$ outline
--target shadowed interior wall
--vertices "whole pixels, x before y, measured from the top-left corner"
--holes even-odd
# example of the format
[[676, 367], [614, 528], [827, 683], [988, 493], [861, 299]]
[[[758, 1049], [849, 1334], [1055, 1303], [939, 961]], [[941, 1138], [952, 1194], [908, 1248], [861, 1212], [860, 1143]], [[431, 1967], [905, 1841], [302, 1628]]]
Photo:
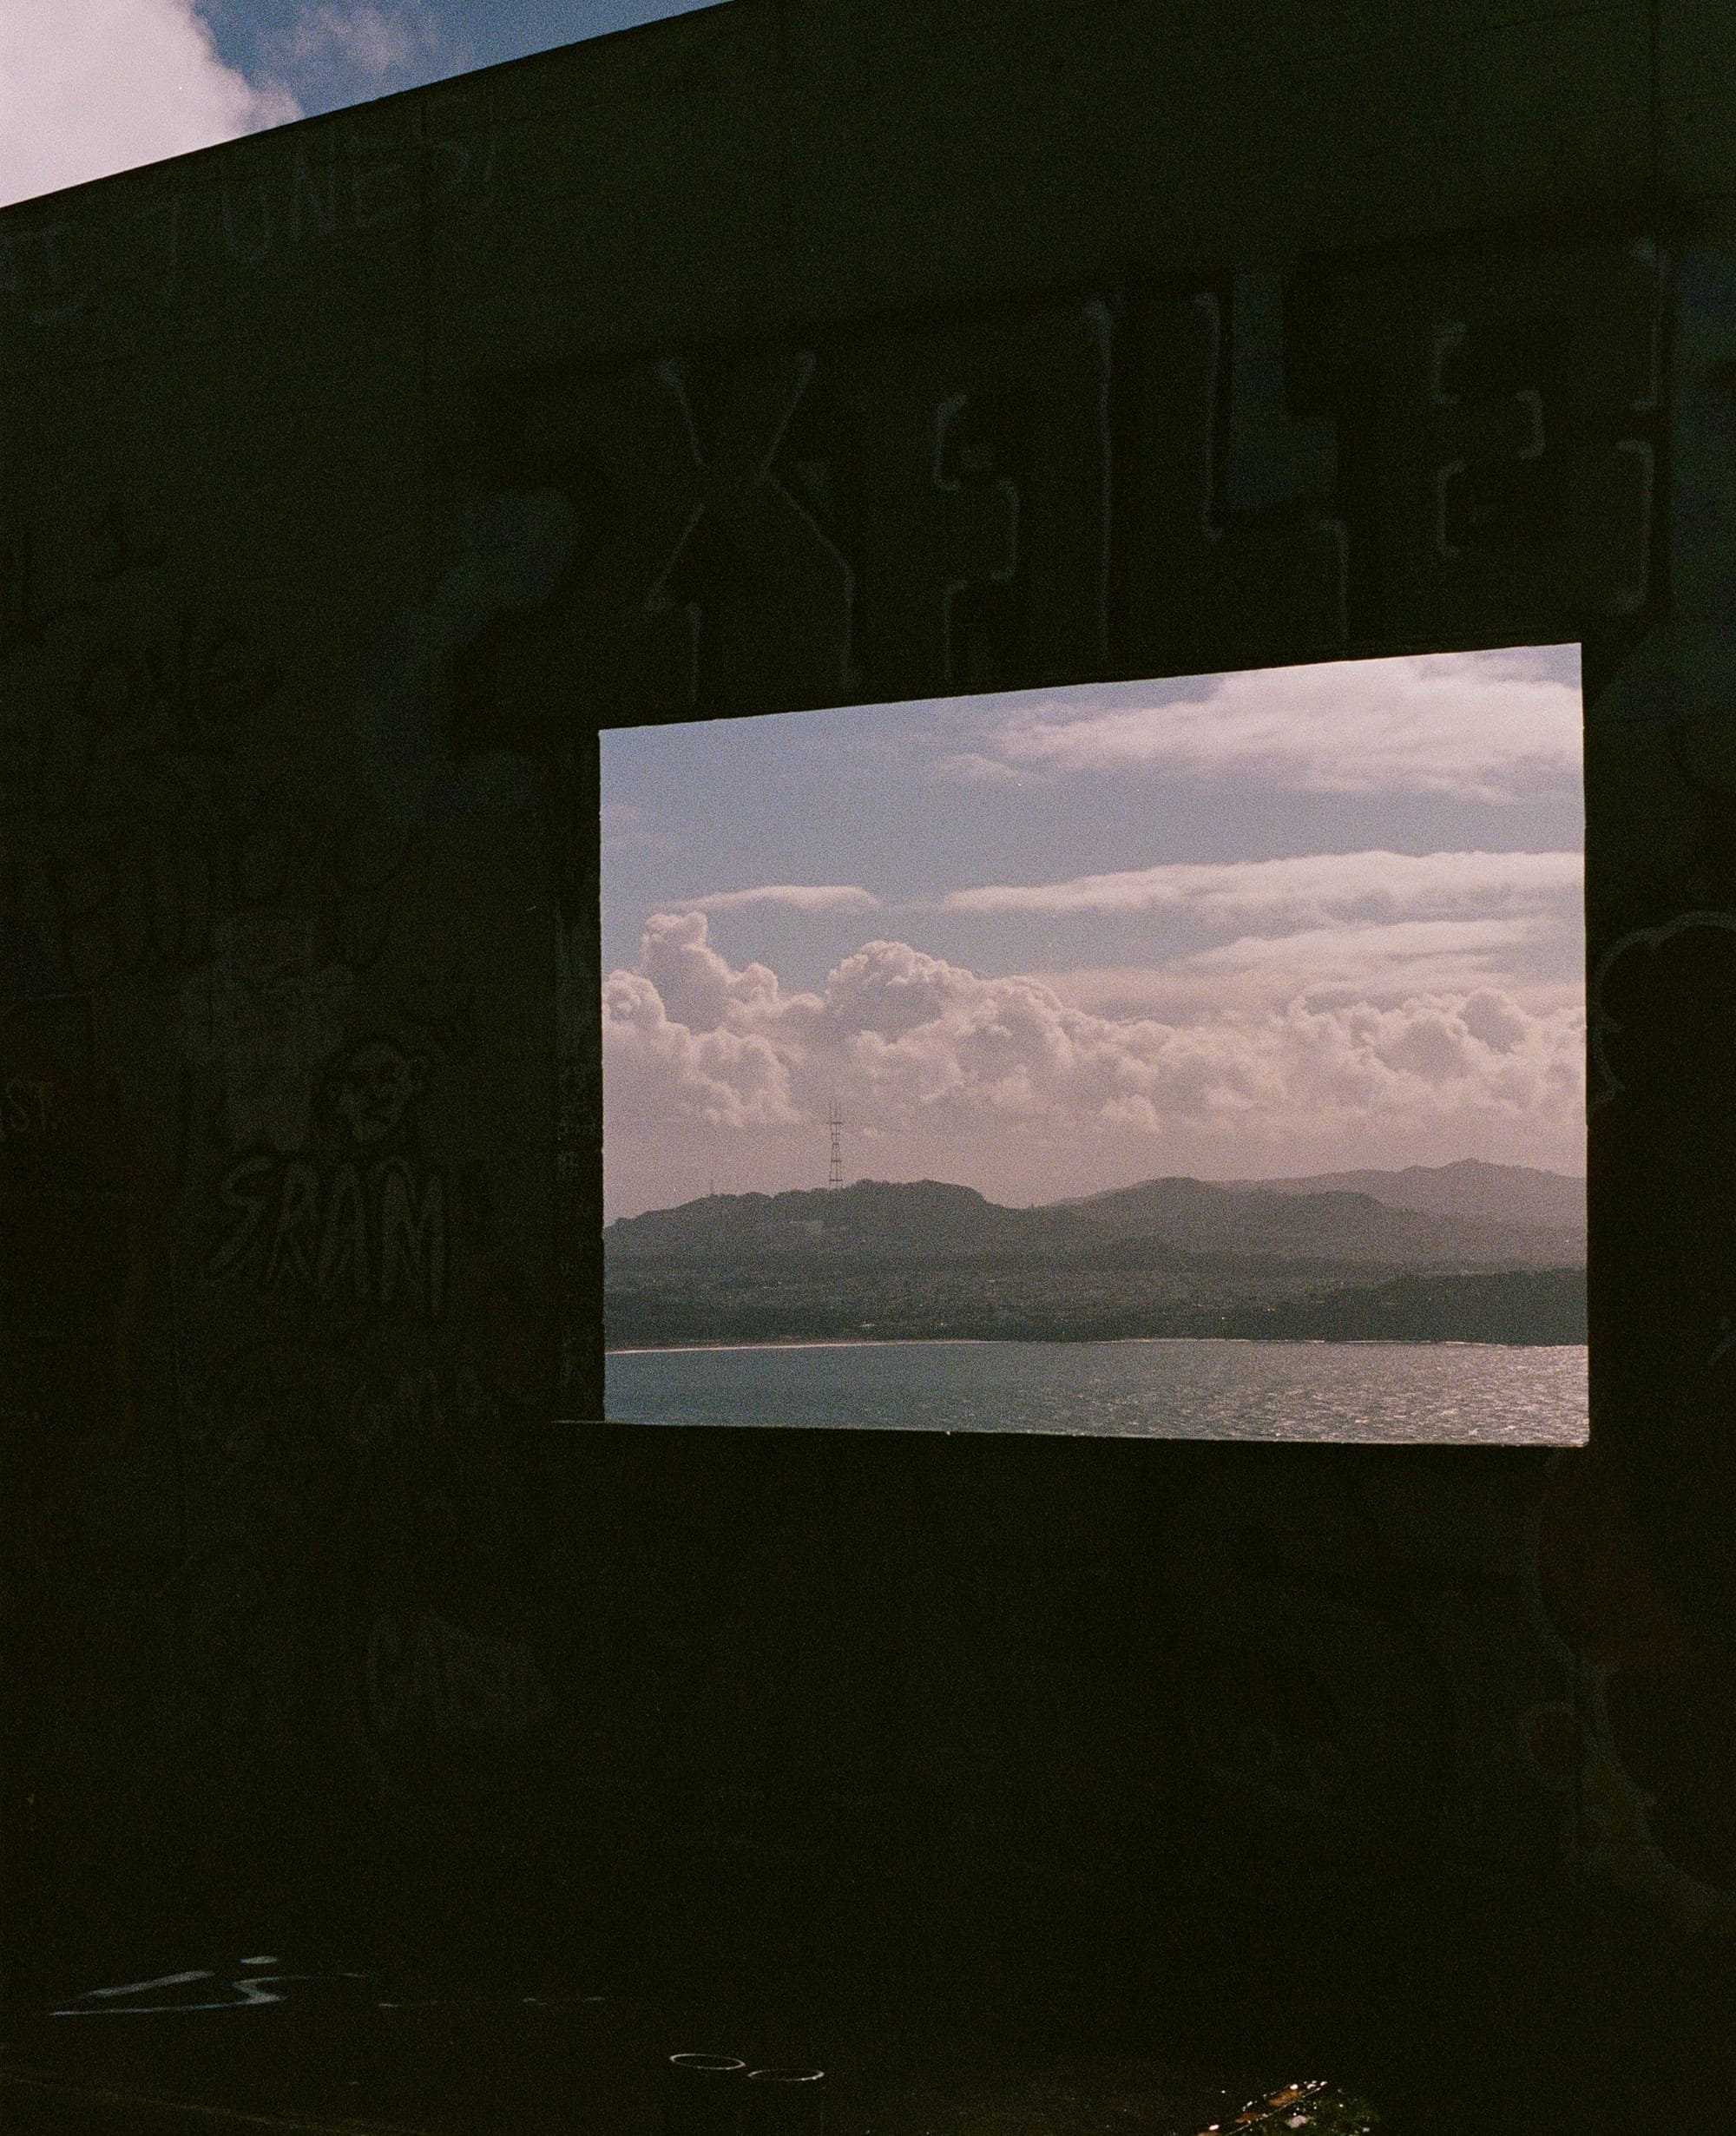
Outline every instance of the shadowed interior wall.
[[[1736, 1924], [1728, 1435], [1736, 887], [1732, 873], [1736, 243], [1726, 200], [1736, 31], [1704, 0], [1543, 13], [1466, 0], [1411, 19], [1363, 6], [732, 0], [732, 4], [23, 205], [0, 217], [0, 1445], [6, 1481], [8, 1962], [25, 1974], [82, 1946], [252, 1909], [428, 1932], [459, 1915], [559, 1950], [683, 1914], [678, 1877], [638, 1912], [653, 1845], [784, 1864], [744, 1906], [871, 1928], [898, 1877], [968, 1942], [971, 1882], [1018, 1876], [1077, 1936], [1297, 1862], [1342, 1880], [1450, 1861], [1515, 1890], [1601, 1878], [1685, 1931]], [[1401, 652], [1575, 641], [1583, 645], [1592, 1008], [1593, 1449], [1583, 1455], [640, 1431], [602, 1427], [596, 739], [600, 726]]]

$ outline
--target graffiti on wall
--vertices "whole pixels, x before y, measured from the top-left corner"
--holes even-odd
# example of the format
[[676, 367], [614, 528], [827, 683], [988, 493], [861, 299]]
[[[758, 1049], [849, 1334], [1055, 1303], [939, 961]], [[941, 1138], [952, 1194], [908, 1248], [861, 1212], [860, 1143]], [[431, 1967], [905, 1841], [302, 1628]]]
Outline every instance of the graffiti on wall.
[[[1727, 1424], [1736, 1391], [1731, 1217], [1721, 1183], [1729, 1164], [1733, 1003], [1736, 1003], [1736, 913], [1702, 910], [1627, 931], [1604, 949], [1592, 975], [1590, 1156], [1595, 1228], [1590, 1303], [1597, 1357], [1591, 1448], [1558, 1459], [1535, 1513], [1533, 1616], [1572, 1679], [1573, 1699], [1534, 1715], [1533, 1758], [1556, 1785], [1585, 1873], [1648, 1903], [1684, 1932], [1736, 1933], [1736, 1859], [1726, 1804], [1736, 1759], [1736, 1680], [1726, 1644], [1732, 1596], [1723, 1517], [1733, 1483]], [[1667, 1207], [1667, 1223], [1628, 1221], [1634, 1208]]]
[[363, 1673], [369, 1729], [377, 1738], [389, 1739], [429, 1732], [439, 1738], [515, 1734], [532, 1728], [553, 1712], [553, 1702], [530, 1645], [522, 1640], [483, 1637], [452, 1622], [436, 1609], [424, 1607], [411, 1620], [383, 1610], [369, 1626]]
[[1588, 640], [1608, 666], [1655, 615], [1664, 263], [1655, 245], [1612, 240], [1318, 261], [1289, 274], [1244, 270], [1183, 289], [1124, 281], [1069, 301], [770, 345], [705, 347], [491, 382], [480, 478], [446, 592], [387, 645], [357, 720], [384, 805], [401, 821], [439, 820], [528, 785], [537, 761], [568, 766], [546, 788], [569, 839], [557, 962], [565, 1400], [589, 1412], [600, 1406], [600, 1362], [588, 1332], [601, 1099], [592, 1072], [590, 938], [595, 801], [583, 739], [598, 723], [870, 701], [1337, 656], [1364, 647]]
[[95, 788], [99, 805], [127, 759], [158, 753], [232, 756], [247, 717], [272, 700], [280, 684], [280, 673], [248, 625], [215, 611], [197, 595], [135, 600], [170, 584], [167, 547], [148, 527], [142, 501], [120, 487], [32, 523], [15, 523], [0, 532], [0, 814], [63, 813], [69, 801]]
[[541, 1575], [526, 1541], [535, 1527], [521, 1482], [500, 1460], [501, 1402], [477, 1359], [448, 1371], [425, 1369], [404, 1375], [362, 1407], [364, 1481], [344, 1601], [343, 1665], [351, 1735], [378, 1787], [402, 1804], [453, 1792], [491, 1797], [524, 1777], [523, 1763], [542, 1749], [558, 1708], [547, 1672], [547, 1612], [538, 1600]]
[[[401, 1441], [469, 1436], [484, 1448], [446, 1488], [461, 1531], [486, 1489], [492, 1446], [539, 1384], [547, 1311], [491, 1212], [483, 1162], [454, 1132], [450, 1095], [490, 1040], [464, 938], [427, 916], [427, 830], [451, 815], [438, 793], [469, 794], [467, 769], [399, 808], [399, 788], [260, 762], [261, 721], [278, 707], [286, 675], [250, 621], [226, 615], [160, 536], [148, 498], [67, 485], [52, 513], [0, 542], [0, 984], [26, 1002], [5, 1026], [34, 1043], [0, 1047], [0, 1168], [55, 1196], [0, 1229], [5, 1356], [0, 1405], [20, 1429], [70, 1403], [104, 1421], [138, 1407], [137, 1351], [146, 1338], [177, 1423], [183, 1552], [152, 1612], [162, 1661], [148, 1752], [220, 1823], [263, 1817], [296, 1785], [317, 1791], [321, 1759], [365, 1779], [342, 1694], [350, 1543], [365, 1501], [369, 1533], [402, 1563], [422, 1507], [368, 1467]], [[373, 1730], [405, 1780], [455, 1742], [470, 1765], [547, 1721], [550, 1696], [523, 1627], [508, 1633], [451, 1586], [445, 1558], [410, 1551], [410, 1587], [367, 1610], [401, 1629], [402, 1666], [395, 1673], [380, 1633]], [[434, 666], [548, 565], [510, 515], [480, 511], [457, 566], [436, 590], [435, 629], [390, 631], [368, 673], [409, 704]], [[143, 1153], [116, 1143], [125, 1179], [84, 1180], [94, 1160], [84, 1103], [42, 1044], [82, 1016], [79, 1093], [108, 1078], [150, 1132]], [[70, 1192], [138, 1186], [140, 1221], [90, 1227]], [[49, 1298], [48, 1247], [66, 1232], [66, 1272], [51, 1329], [10, 1308]], [[76, 1343], [43, 1346], [99, 1276], [106, 1283], [102, 1327], [79, 1315]]]
[[0, 218], [0, 329], [33, 337], [65, 323], [161, 307], [198, 292], [229, 298], [233, 277], [281, 270], [372, 234], [487, 207], [497, 190], [501, 138], [493, 84], [483, 80], [444, 85], [424, 99], [421, 126], [405, 111], [337, 115], [324, 124], [251, 141], [215, 167], [156, 173], [97, 196], [17, 208]]
[[1527, 1716], [1563, 1690], [1560, 1660], [1522, 1620], [1525, 1498], [1522, 1485], [1489, 1469], [1455, 1478], [1438, 1471], [1279, 1458], [1258, 1471], [1226, 1469], [1182, 1501], [1167, 1528], [1163, 1563], [1189, 1655], [1185, 1739], [1208, 1796], [1233, 1825], [1305, 1857], [1370, 1860], [1443, 1844], [1462, 1857], [1498, 1863], [1556, 1844], [1518, 1750]]
[[[210, 1725], [238, 1737], [296, 1711], [289, 1686], [340, 1645], [351, 1717], [372, 1769], [397, 1786], [536, 1733], [549, 1714], [549, 1676], [470, 1481], [382, 1480], [379, 1460], [503, 1415], [508, 1351], [464, 1285], [485, 1256], [432, 1112], [478, 1040], [472, 978], [406, 924], [418, 840], [533, 800], [549, 762], [602, 719], [906, 696], [1419, 643], [1604, 635], [1619, 653], [1657, 610], [1660, 263], [1652, 252], [1615, 245], [1326, 265], [1185, 288], [1117, 287], [1005, 319], [916, 322], [800, 346], [687, 352], [498, 385], [501, 442], [425, 603], [384, 630], [359, 680], [351, 728], [372, 784], [369, 805], [247, 776], [244, 738], [281, 686], [272, 649], [206, 595], [124, 603], [165, 564], [129, 503], [0, 542], [0, 822], [8, 925], [78, 989], [148, 976], [180, 1001], [179, 1048], [203, 1135], [190, 1285], [283, 1320], [188, 1364], [189, 1436], [205, 1457], [206, 1541], [177, 1603], [176, 1653]], [[1552, 1574], [1543, 1635], [1492, 1701], [1479, 1672], [1513, 1611], [1517, 1561], [1431, 1573], [1353, 1493], [1310, 1485], [1279, 1510], [1229, 1481], [1193, 1498], [1167, 1530], [1166, 1569], [1199, 1652], [1186, 1754], [1230, 1817], [1323, 1852], [1452, 1828], [1456, 1804], [1498, 1801], [1478, 1772], [1529, 1773], [1587, 1847], [1583, 1802], [1608, 1794], [1609, 1844], [1686, 1816], [1646, 1763], [1639, 1719], [1687, 1680], [1682, 1653], [1590, 1680]], [[228, 192], [153, 212], [155, 286], [249, 270], [416, 207], [403, 176], [290, 163], [237, 165]], [[1013, 1758], [967, 1604], [946, 1589], [904, 1694], [933, 1724], [910, 1761], [936, 1780], [1000, 1769]], [[595, 1221], [584, 1198], [600, 1114], [575, 1040], [591, 983], [581, 870], [563, 920], [561, 1173], [569, 1238]], [[10, 294], [33, 318], [90, 296], [74, 241], [10, 226]], [[327, 1515], [384, 1508], [343, 1610], [299, 1580]], [[7, 1091], [0, 1121], [17, 1149], [45, 1138], [51, 1107]], [[569, 1375], [576, 1387], [583, 1272], [569, 1251]], [[1651, 928], [1680, 911], [1681, 876], [1627, 923]], [[1694, 866], [1718, 875], [1716, 785]], [[455, 201], [487, 165], [437, 161]], [[1702, 1363], [1717, 1367], [1731, 1323], [1711, 1313]]]
[[550, 741], [570, 722], [876, 700], [1340, 654], [1357, 642], [1558, 638], [1639, 616], [1651, 602], [1661, 291], [1655, 250], [1610, 246], [1316, 266], [1290, 277], [1246, 273], [1176, 294], [1125, 286], [1067, 307], [766, 351], [696, 350], [640, 365], [499, 385], [501, 470], [569, 504], [571, 556], [530, 627], [497, 629], [488, 652], [494, 716], [503, 730], [541, 707]]
[[187, 1430], [196, 1458], [194, 1546], [166, 1595], [162, 1632], [178, 1755], [217, 1776], [238, 1817], [299, 1772], [314, 1786], [379, 1789], [404, 1801], [498, 1787], [513, 1769], [501, 1761], [538, 1743], [556, 1716], [533, 1570], [522, 1564], [530, 1521], [504, 1454], [503, 1402], [486, 1357], [460, 1345], [450, 1362], [389, 1364], [361, 1345], [324, 1347], [297, 1339], [249, 1344], [224, 1360], [188, 1391]]
[[0, 1007], [0, 1400], [66, 1442], [125, 1448], [135, 1435], [141, 1397], [141, 1356], [168, 1217], [168, 1206], [142, 1164], [135, 1124], [119, 1087], [96, 1075], [91, 1002], [83, 995], [54, 995]]
[[288, 1984], [368, 1979], [369, 1975], [357, 1972], [306, 1973], [271, 1970], [282, 1962], [276, 1956], [261, 1955], [233, 1961], [240, 1969], [234, 1978], [225, 1981], [211, 1968], [187, 1968], [139, 1981], [85, 1990], [49, 2013], [58, 2017], [82, 2015], [150, 2015], [271, 2007], [290, 2000], [284, 1991]]
[[536, 759], [547, 753], [547, 736], [513, 720], [498, 733], [466, 734], [454, 694], [457, 663], [499, 619], [534, 612], [547, 601], [571, 561], [575, 535], [570, 501], [556, 490], [495, 492], [470, 501], [457, 528], [457, 555], [437, 584], [429, 604], [395, 618], [372, 647], [356, 701], [353, 727], [385, 818], [407, 829], [523, 807], [536, 798]]
[[[266, 1043], [258, 1056], [279, 1094], [287, 1086], [288, 1103], [235, 1115], [233, 1082], [225, 1099], [224, 1125], [233, 1148], [266, 1145], [230, 1164], [220, 1175], [216, 1193], [227, 1226], [203, 1264], [210, 1279], [250, 1267], [267, 1293], [286, 1287], [388, 1307], [407, 1301], [432, 1319], [443, 1311], [447, 1287], [450, 1195], [446, 1172], [395, 1146], [413, 1142], [411, 1110], [427, 1086], [428, 1058], [406, 1055], [387, 1039], [371, 1038], [352, 1045], [322, 1075], [338, 1044], [338, 1026], [319, 1026], [310, 1042], [306, 1019], [321, 1014], [311, 998], [319, 983], [302, 976], [290, 1015], [301, 1046]], [[316, 1087], [321, 1092], [326, 1132], [320, 1155], [307, 1153], [312, 1147]], [[350, 974], [328, 967], [334, 985], [346, 989]]]
[[281, 1153], [301, 1148], [310, 1131], [314, 1081], [343, 1040], [342, 1009], [353, 983], [353, 973], [340, 963], [322, 963], [317, 955], [313, 915], [278, 910], [238, 916], [214, 928], [214, 959], [190, 977], [183, 991], [182, 1053], [190, 1066], [212, 1076], [221, 1094], [221, 1132], [233, 1148], [260, 1141]]
[[261, 1290], [300, 1289], [328, 1301], [345, 1294], [385, 1309], [406, 1300], [428, 1318], [438, 1318], [444, 1305], [448, 1264], [447, 1185], [444, 1173], [395, 1160], [364, 1168], [347, 1164], [326, 1173], [309, 1160], [255, 1156], [239, 1162], [222, 1176], [219, 1195], [234, 1226], [205, 1262], [206, 1275], [215, 1279], [245, 1265], [255, 1268]]
[[1534, 1627], [1558, 1659], [1567, 1695], [1539, 1705], [1525, 1719], [1525, 1747], [1542, 1781], [1556, 1795], [1567, 1849], [1587, 1876], [1645, 1903], [1684, 1933], [1727, 1936], [1736, 1931], [1736, 1867], [1723, 1810], [1736, 1743], [1736, 1686], [1726, 1665], [1693, 1632], [1658, 1582], [1626, 1502], [1614, 1459], [1601, 1448], [1567, 1450], [1555, 1457], [1529, 1523], [1528, 1600]]

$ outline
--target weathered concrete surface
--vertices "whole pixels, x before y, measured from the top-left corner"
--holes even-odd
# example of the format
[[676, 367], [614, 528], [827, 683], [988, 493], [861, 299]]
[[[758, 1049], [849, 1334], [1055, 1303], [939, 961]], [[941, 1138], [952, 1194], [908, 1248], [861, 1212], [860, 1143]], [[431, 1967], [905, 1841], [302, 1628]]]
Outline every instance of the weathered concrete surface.
[[[1736, 666], [1736, 233], [1730, 224], [1731, 17], [1707, 2], [1529, 13], [1468, 0], [1410, 22], [1384, 9], [735, 0], [728, 6], [30, 203], [0, 216], [0, 1397], [4, 1419], [7, 1962], [21, 1978], [76, 1941], [221, 1922], [246, 1894], [307, 1921], [365, 1911], [404, 1943], [515, 1934], [556, 1951], [575, 1905], [605, 1940], [658, 1833], [719, 1831], [808, 1866], [918, 1859], [932, 1895], [1029, 1875], [1067, 1935], [1132, 1952], [1161, 1908], [1293, 1869], [1357, 1895], [1444, 1857], [1525, 1906], [1583, 1881], [1667, 1936], [1726, 1935], [1736, 1917], [1728, 1435]], [[1351, 655], [1576, 639], [1584, 649], [1593, 1015], [1593, 1452], [1549, 1465], [1515, 1454], [635, 1435], [586, 1423], [601, 1409], [595, 733], [602, 723]], [[882, 1910], [865, 1865], [836, 1909], [867, 1934]], [[616, 1878], [566, 1834], [614, 1834]]]

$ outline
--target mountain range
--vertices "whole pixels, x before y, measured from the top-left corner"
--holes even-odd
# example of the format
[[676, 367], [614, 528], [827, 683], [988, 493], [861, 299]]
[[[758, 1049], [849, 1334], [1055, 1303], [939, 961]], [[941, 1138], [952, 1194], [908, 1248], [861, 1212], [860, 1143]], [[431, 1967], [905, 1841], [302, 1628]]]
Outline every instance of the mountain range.
[[1170, 1176], [1067, 1201], [1017, 1209], [994, 1203], [970, 1187], [939, 1181], [860, 1181], [846, 1187], [708, 1197], [615, 1221], [603, 1233], [610, 1266], [649, 1259], [746, 1260], [894, 1259], [908, 1263], [983, 1259], [1067, 1263], [1091, 1259], [1157, 1260], [1171, 1254], [1410, 1270], [1579, 1266], [1586, 1255], [1584, 1180], [1550, 1172], [1468, 1160], [1450, 1166], [1226, 1182]]
[[1295, 1193], [1343, 1192], [1366, 1193], [1388, 1206], [1443, 1216], [1583, 1230], [1586, 1220], [1586, 1179], [1527, 1167], [1499, 1165], [1468, 1159], [1437, 1167], [1414, 1166], [1396, 1171], [1364, 1170], [1320, 1173], [1301, 1177], [1219, 1184]]
[[1074, 1200], [1015, 1209], [955, 1183], [859, 1181], [848, 1187], [708, 1197], [614, 1222], [605, 1232], [605, 1337], [610, 1345], [849, 1338], [1104, 1339], [1121, 1337], [1218, 1337], [1572, 1344], [1586, 1340], [1584, 1181], [1549, 1172], [1472, 1163], [1263, 1180], [1154, 1180]]

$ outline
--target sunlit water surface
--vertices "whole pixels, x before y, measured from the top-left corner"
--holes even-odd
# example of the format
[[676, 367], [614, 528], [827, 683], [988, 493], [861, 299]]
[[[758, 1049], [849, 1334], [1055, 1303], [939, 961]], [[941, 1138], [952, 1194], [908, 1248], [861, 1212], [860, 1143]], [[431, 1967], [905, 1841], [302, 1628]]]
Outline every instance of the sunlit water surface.
[[606, 1359], [606, 1410], [611, 1420], [660, 1424], [780, 1426], [1076, 1434], [1170, 1438], [1565, 1445], [1583, 1443], [1588, 1431], [1588, 1357], [1585, 1346], [1161, 1339], [1082, 1343], [928, 1341], [837, 1343], [621, 1351]]

